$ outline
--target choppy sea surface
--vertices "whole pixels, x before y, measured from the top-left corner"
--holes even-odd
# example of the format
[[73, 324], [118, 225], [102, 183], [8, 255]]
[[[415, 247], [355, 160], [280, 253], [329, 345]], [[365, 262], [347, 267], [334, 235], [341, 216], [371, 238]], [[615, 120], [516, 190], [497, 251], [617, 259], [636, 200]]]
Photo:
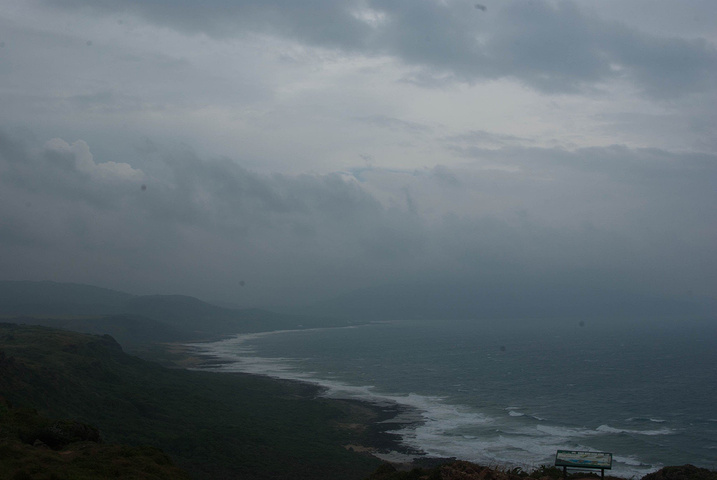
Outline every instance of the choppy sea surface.
[[612, 474], [625, 477], [640, 476], [666, 465], [690, 464], [717, 469], [717, 319], [693, 319], [673, 320], [642, 319], [532, 320], [471, 320], [395, 321], [350, 327], [287, 331], [245, 335], [195, 347], [226, 362], [214, 369], [246, 372], [315, 383], [327, 387], [326, 396], [360, 399], [382, 405], [393, 402], [410, 407], [399, 432], [405, 444], [435, 456], [455, 457], [484, 464], [530, 467], [553, 463], [557, 448], [613, 452], [614, 460]]

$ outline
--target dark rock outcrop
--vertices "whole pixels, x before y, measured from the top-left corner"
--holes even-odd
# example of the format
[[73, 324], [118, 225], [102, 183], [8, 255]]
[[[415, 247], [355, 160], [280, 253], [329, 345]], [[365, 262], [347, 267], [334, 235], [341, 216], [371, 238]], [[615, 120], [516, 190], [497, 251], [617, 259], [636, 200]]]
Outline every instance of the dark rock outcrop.
[[90, 425], [80, 422], [72, 420], [58, 420], [49, 425], [34, 432], [35, 439], [32, 439], [33, 443], [38, 440], [55, 450], [60, 449], [74, 442], [87, 441], [98, 443], [100, 442], [100, 434], [98, 429]]
[[668, 466], [645, 476], [642, 480], [717, 480], [717, 472], [702, 468], [697, 467], [693, 465], [687, 464], [680, 466]]

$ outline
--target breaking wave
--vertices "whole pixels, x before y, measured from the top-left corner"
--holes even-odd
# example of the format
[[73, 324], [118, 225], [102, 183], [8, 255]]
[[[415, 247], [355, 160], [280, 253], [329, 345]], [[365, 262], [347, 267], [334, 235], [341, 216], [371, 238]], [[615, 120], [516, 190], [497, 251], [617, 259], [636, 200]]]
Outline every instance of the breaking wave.
[[[434, 457], [452, 457], [484, 464], [501, 464], [532, 468], [542, 464], [552, 464], [556, 450], [567, 447], [583, 450], [593, 450], [583, 441], [598, 435], [632, 434], [639, 435], [665, 435], [673, 433], [670, 429], [648, 430], [623, 429], [602, 425], [595, 429], [573, 427], [549, 424], [545, 419], [519, 411], [519, 407], [503, 407], [507, 415], [498, 415], [496, 411], [478, 411], [468, 406], [451, 404], [444, 397], [405, 393], [385, 392], [372, 385], [353, 385], [334, 378], [322, 378], [315, 372], [303, 370], [302, 359], [283, 357], [270, 358], [259, 356], [253, 342], [272, 335], [281, 335], [283, 331], [242, 335], [212, 343], [190, 344], [199, 353], [215, 357], [220, 361], [207, 367], [213, 371], [249, 373], [310, 383], [322, 387], [325, 397], [360, 400], [379, 406], [401, 406], [399, 415], [385, 422], [396, 425], [393, 433], [400, 435], [405, 445]], [[640, 476], [658, 467], [641, 462], [636, 456], [613, 457], [620, 475]]]

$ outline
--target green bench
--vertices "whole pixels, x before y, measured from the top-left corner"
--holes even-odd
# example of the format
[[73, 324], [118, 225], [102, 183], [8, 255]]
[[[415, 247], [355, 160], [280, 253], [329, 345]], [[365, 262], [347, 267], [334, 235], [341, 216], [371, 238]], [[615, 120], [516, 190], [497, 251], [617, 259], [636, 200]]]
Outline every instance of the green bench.
[[563, 477], [567, 479], [567, 468], [588, 469], [601, 469], [601, 478], [604, 480], [604, 470], [612, 468], [612, 453], [602, 452], [579, 451], [565, 450], [558, 450], [556, 454], [555, 463], [555, 467], [563, 467]]

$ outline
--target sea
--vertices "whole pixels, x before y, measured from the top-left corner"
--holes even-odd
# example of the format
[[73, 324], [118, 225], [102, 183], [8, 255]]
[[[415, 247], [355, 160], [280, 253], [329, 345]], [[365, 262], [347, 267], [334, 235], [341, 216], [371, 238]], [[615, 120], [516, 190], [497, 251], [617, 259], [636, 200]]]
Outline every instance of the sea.
[[[717, 318], [654, 319], [650, 318], [459, 320], [396, 320], [344, 327], [294, 330], [242, 335], [192, 347], [221, 361], [209, 368], [226, 372], [244, 372], [323, 385], [326, 397], [358, 399], [378, 405], [403, 405], [402, 418], [392, 420], [404, 445], [434, 457], [453, 457], [492, 466], [531, 468], [553, 464], [558, 449], [612, 452], [613, 460], [612, 475], [635, 479], [667, 465], [691, 464], [717, 470]], [[387, 460], [407, 460], [397, 452], [385, 454]]]

